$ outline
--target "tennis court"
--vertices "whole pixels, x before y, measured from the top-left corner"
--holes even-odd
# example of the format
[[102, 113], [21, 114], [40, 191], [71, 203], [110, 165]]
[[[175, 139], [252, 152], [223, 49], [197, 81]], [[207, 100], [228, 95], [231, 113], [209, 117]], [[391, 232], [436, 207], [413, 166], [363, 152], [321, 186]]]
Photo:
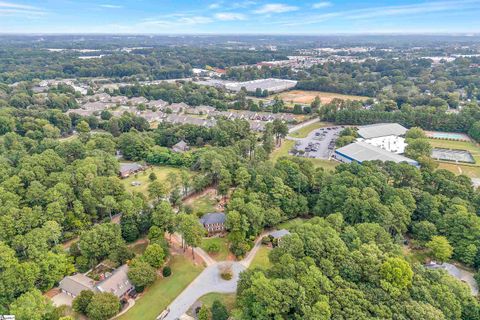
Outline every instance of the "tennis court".
[[432, 151], [431, 157], [434, 159], [438, 160], [458, 162], [469, 163], [475, 163], [475, 161], [471, 153], [465, 150], [444, 149], [438, 148], [434, 148]]

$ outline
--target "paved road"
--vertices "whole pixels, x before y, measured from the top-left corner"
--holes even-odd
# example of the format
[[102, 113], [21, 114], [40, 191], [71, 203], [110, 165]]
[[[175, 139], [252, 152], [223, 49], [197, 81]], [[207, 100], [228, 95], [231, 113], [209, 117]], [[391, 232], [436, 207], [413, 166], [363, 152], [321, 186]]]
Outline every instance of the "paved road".
[[[260, 235], [257, 239], [254, 246], [244, 259], [240, 261], [229, 261], [215, 262], [207, 266], [202, 272], [169, 306], [170, 312], [164, 320], [174, 320], [185, 314], [192, 305], [201, 297], [206, 294], [214, 292], [223, 293], [235, 293], [236, 291], [240, 273], [248, 268], [261, 245], [261, 238], [270, 233], [266, 232]], [[220, 277], [220, 268], [227, 264], [231, 265], [233, 273], [232, 279], [228, 281], [224, 280]]]

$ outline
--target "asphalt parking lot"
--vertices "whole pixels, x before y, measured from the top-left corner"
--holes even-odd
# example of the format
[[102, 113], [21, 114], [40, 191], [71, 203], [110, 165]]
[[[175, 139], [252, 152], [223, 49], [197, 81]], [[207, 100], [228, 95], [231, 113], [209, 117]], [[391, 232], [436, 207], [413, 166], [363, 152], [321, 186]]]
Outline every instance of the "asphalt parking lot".
[[323, 159], [330, 159], [335, 149], [335, 142], [340, 132], [344, 128], [341, 126], [336, 126], [332, 127], [327, 127], [314, 130], [310, 132], [308, 136], [304, 138], [291, 138], [296, 141], [294, 148], [291, 151], [292, 154], [305, 157]]

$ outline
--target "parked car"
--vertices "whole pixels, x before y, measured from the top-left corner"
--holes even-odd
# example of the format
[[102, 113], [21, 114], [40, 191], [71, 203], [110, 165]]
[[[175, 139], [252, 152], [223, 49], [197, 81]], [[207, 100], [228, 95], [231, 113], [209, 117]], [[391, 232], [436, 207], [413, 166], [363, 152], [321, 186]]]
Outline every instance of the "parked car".
[[170, 312], [170, 309], [168, 308], [162, 312], [156, 319], [157, 320], [161, 320], [165, 319]]

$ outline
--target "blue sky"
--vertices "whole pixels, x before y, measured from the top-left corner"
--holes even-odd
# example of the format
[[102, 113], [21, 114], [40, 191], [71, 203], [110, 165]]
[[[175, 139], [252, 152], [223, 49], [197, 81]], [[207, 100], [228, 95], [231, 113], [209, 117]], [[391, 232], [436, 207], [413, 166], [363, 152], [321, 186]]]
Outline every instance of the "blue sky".
[[0, 2], [0, 33], [124, 33], [185, 34], [199, 33], [220, 34], [321, 34], [346, 33], [480, 33], [480, 0], [384, 1], [376, 1], [334, 0], [330, 1], [254, 0], [193, 0], [189, 1], [159, 0], [107, 0], [103, 1], [81, 0], [10, 0]]

